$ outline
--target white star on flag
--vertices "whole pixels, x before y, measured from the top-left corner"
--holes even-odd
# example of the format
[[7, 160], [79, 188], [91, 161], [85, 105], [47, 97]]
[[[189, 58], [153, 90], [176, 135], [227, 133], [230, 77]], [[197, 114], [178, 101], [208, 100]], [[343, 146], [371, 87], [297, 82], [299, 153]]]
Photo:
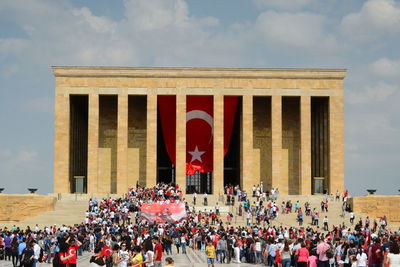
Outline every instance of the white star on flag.
[[201, 155], [205, 153], [205, 151], [199, 151], [197, 145], [196, 146], [194, 151], [188, 151], [188, 154], [189, 152], [192, 156], [191, 162], [195, 161], [196, 160], [200, 161], [201, 162], [202, 162]]

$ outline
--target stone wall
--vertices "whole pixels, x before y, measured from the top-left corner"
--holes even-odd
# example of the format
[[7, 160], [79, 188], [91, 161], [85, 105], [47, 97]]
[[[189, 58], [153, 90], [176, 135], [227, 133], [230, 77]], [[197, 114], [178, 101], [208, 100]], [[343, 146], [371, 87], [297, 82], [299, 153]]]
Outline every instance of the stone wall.
[[[270, 189], [272, 186], [272, 155], [271, 122], [271, 97], [254, 97], [253, 110], [253, 148], [257, 150], [257, 157], [255, 157], [254, 162], [255, 166], [257, 166], [260, 179], [260, 181], [263, 181], [265, 189]], [[259, 157], [259, 162], [256, 161]]]
[[34, 194], [0, 194], [0, 222], [11, 221], [22, 221], [30, 217], [33, 217], [45, 212], [54, 210], [57, 199], [51, 196], [42, 196]]
[[350, 198], [350, 203], [352, 206], [355, 213], [361, 215], [368, 216], [371, 218], [378, 218], [382, 217], [386, 215], [387, 219], [392, 222], [400, 222], [400, 195], [367, 195], [369, 196], [356, 197]]
[[99, 177], [99, 181], [110, 181], [106, 186], [103, 190], [99, 190], [99, 193], [116, 193], [117, 189], [117, 106], [118, 100], [117, 96], [100, 96], [99, 123]]
[[146, 122], [147, 106], [146, 104], [147, 102], [146, 96], [129, 96], [128, 113], [128, 162], [129, 160], [128, 169], [128, 187], [135, 187], [138, 180], [140, 185], [143, 185], [147, 182], [145, 181], [146, 175], [146, 132], [147, 126]]

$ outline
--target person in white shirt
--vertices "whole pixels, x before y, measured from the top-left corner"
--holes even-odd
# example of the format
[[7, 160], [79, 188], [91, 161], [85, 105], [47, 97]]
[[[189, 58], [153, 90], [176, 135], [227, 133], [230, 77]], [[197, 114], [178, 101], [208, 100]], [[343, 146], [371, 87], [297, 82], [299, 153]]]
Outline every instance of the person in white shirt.
[[390, 247], [389, 249], [389, 253], [387, 256], [386, 260], [386, 264], [389, 264], [389, 266], [400, 266], [400, 262], [399, 245], [395, 242], [393, 242]]
[[30, 242], [32, 242], [34, 254], [33, 262], [32, 266], [35, 267], [37, 262], [38, 262], [40, 255], [41, 248], [40, 247], [37, 243], [35, 239], [34, 239]]
[[366, 267], [367, 265], [367, 260], [368, 258], [366, 253], [362, 250], [357, 254], [356, 259], [357, 257], [357, 266], [360, 267]]
[[220, 207], [217, 201], [215, 208], [215, 211], [217, 215], [220, 215]]
[[262, 260], [262, 248], [260, 240], [257, 238], [255, 243], [256, 259], [256, 263], [261, 264]]

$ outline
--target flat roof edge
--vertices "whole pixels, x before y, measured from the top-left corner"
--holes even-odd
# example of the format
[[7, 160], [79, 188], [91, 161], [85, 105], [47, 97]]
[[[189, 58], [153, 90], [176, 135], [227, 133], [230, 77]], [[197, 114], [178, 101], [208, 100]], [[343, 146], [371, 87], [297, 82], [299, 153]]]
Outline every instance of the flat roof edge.
[[54, 77], [120, 77], [155, 78], [274, 78], [321, 79], [344, 79], [347, 69], [342, 69], [288, 68], [189, 68], [176, 68], [150, 67], [146, 68], [140, 67], [104, 67], [100, 66], [96, 67], [80, 66], [52, 66]]

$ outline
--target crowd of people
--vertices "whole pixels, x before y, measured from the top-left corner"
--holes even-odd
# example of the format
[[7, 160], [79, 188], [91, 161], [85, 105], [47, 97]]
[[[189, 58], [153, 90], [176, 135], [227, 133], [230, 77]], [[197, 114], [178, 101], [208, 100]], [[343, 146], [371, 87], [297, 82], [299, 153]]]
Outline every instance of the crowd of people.
[[[173, 266], [176, 253], [188, 253], [188, 247], [194, 251], [203, 255], [210, 267], [216, 263], [246, 263], [281, 267], [296, 266], [342, 266], [347, 267], [360, 266], [385, 267], [400, 266], [399, 243], [399, 233], [389, 230], [385, 217], [380, 224], [367, 218], [356, 223], [331, 227], [324, 219], [324, 229], [310, 225], [304, 227], [300, 224], [304, 208], [305, 216], [311, 216], [314, 224], [318, 225], [318, 212], [327, 211], [329, 201], [342, 201], [346, 205], [346, 192], [341, 196], [324, 196], [321, 205], [321, 211], [307, 203], [300, 204], [297, 200], [293, 205], [290, 201], [277, 205], [280, 190], [276, 189], [270, 194], [265, 193], [262, 184], [253, 189], [252, 199], [238, 187], [227, 186], [225, 190], [226, 202], [232, 205], [232, 198], [239, 202], [237, 214], [228, 213], [225, 220], [220, 213], [218, 205], [205, 211], [196, 211], [195, 205], [191, 208], [183, 198], [183, 194], [178, 185], [161, 183], [152, 188], [137, 187], [130, 190], [123, 198], [113, 199], [90, 199], [84, 221], [80, 225], [68, 226], [48, 226], [41, 229], [37, 226], [23, 230], [16, 227], [0, 229], [0, 245], [6, 261], [12, 261], [14, 266], [36, 266], [37, 262], [53, 263], [53, 266], [76, 266], [78, 257], [85, 251], [93, 253], [90, 260], [92, 266], [125, 266], [143, 267]], [[161, 204], [178, 203], [185, 203], [186, 215], [182, 220], [171, 222], [161, 222], [149, 221], [140, 215], [140, 207], [144, 204]], [[273, 220], [281, 213], [296, 212], [300, 227], [274, 226]], [[231, 221], [234, 216], [246, 216], [246, 225], [240, 225]]]

